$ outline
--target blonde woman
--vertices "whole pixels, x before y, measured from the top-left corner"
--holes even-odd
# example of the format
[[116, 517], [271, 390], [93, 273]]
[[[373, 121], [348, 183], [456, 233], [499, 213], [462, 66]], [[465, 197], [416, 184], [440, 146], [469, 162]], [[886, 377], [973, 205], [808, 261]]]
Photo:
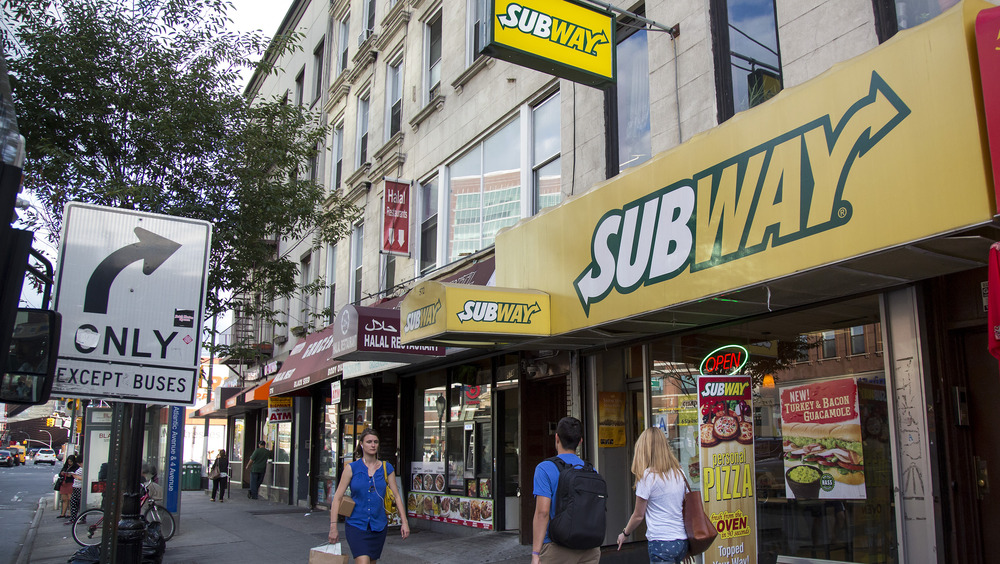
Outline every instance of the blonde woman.
[[647, 524], [646, 534], [650, 563], [680, 563], [688, 551], [688, 543], [682, 513], [686, 481], [678, 461], [669, 447], [664, 433], [657, 428], [647, 428], [640, 436], [637, 441], [631, 470], [636, 479], [636, 499], [634, 512], [617, 538], [618, 549], [644, 519]]

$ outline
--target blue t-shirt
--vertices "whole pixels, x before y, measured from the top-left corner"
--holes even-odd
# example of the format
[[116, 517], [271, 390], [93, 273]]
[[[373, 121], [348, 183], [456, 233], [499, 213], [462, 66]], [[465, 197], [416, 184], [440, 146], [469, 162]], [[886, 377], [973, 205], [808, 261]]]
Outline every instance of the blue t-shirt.
[[[555, 463], [551, 461], [545, 460], [536, 466], [533, 482], [533, 492], [536, 497], [541, 496], [551, 499], [550, 510], [550, 520], [555, 516], [555, 497], [557, 490], [559, 475], [559, 470]], [[567, 465], [571, 465], [577, 467], [583, 467], [586, 463], [574, 454], [559, 454], [559, 458], [563, 460]], [[547, 543], [551, 542], [546, 528], [546, 534], [543, 542]]]
[[368, 469], [362, 458], [351, 463], [352, 477], [350, 484], [351, 496], [356, 505], [351, 515], [346, 519], [346, 523], [362, 530], [381, 531], [385, 529], [388, 523], [384, 502], [387, 487], [386, 474], [391, 475], [394, 471], [393, 465], [386, 462], [385, 471], [380, 467], [373, 476], [368, 476]]

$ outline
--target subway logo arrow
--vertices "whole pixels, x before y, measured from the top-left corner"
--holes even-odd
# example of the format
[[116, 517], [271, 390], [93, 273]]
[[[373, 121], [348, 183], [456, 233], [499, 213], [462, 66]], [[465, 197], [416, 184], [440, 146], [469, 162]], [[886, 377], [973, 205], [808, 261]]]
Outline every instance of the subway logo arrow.
[[864, 157], [912, 112], [877, 72], [872, 73], [869, 92], [850, 106], [836, 123], [827, 114], [671, 185], [605, 213], [592, 231], [591, 261], [573, 283], [585, 314], [589, 316], [591, 306], [605, 299], [613, 290], [623, 294], [674, 278], [688, 269], [695, 273], [847, 224], [852, 217], [852, 207], [843, 195], [851, 168], [857, 158]]

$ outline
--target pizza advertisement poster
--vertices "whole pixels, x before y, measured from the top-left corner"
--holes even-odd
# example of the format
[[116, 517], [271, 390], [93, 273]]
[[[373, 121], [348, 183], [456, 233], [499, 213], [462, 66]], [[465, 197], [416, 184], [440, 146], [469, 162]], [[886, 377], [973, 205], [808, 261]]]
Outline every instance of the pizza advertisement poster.
[[853, 376], [779, 387], [786, 497], [800, 499], [866, 499], [864, 456], [857, 380]]
[[718, 537], [706, 553], [705, 560], [720, 564], [756, 563], [756, 511], [754, 460], [754, 441], [751, 381], [750, 376], [736, 375], [703, 375], [698, 378], [698, 402], [702, 497], [705, 504], [705, 512], [718, 530]]

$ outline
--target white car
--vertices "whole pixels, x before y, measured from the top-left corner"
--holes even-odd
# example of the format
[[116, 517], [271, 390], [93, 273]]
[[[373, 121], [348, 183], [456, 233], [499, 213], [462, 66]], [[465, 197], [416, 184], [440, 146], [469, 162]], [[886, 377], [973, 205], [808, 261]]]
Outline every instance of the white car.
[[48, 463], [53, 466], [54, 466], [57, 461], [56, 452], [52, 449], [39, 449], [34, 458], [34, 464], [36, 465], [40, 463]]

